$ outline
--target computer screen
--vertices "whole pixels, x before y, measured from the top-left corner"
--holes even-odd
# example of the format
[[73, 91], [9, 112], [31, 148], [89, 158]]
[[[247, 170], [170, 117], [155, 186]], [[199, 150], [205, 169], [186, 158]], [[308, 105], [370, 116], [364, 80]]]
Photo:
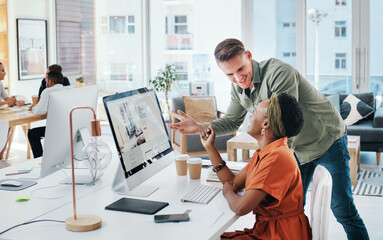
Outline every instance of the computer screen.
[[[44, 142], [44, 150], [42, 158], [42, 163], [40, 176], [44, 177], [71, 164], [70, 127], [69, 115], [72, 108], [80, 106], [88, 106], [96, 109], [98, 94], [98, 85], [92, 85], [90, 86], [75, 88], [69, 87], [61, 91], [52, 92], [49, 99], [48, 106], [45, 137]], [[75, 157], [80, 155], [84, 145], [83, 141], [89, 141], [89, 134], [88, 139], [81, 139], [80, 135], [78, 134], [81, 129], [88, 129], [84, 132], [90, 133], [90, 125], [90, 121], [94, 119], [93, 111], [80, 109], [72, 113], [74, 153]], [[83, 138], [86, 138], [86, 134], [83, 134]]]
[[146, 196], [157, 189], [156, 187], [140, 186], [133, 191], [133, 189], [167, 166], [174, 161], [174, 155], [171, 144], [162, 115], [159, 103], [155, 91], [145, 88], [138, 89], [104, 97], [103, 99], [105, 108], [112, 131], [120, 160], [124, 179], [116, 183], [115, 190], [124, 194], [140, 196]]

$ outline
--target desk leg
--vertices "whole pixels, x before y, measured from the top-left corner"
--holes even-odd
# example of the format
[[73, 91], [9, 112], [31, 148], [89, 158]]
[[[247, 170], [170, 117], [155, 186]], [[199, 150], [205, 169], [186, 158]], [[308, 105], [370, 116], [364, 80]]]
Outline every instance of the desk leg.
[[235, 149], [234, 148], [231, 143], [227, 143], [227, 151], [228, 161], [237, 161], [237, 150]]
[[248, 162], [250, 159], [249, 154], [249, 150], [247, 149], [242, 149], [242, 161], [244, 161]]
[[15, 126], [10, 127], [10, 131], [9, 129], [10, 133], [8, 143], [6, 155], [5, 159], [8, 159], [9, 158], [10, 148], [11, 150], [11, 145], [12, 143], [15, 130]]
[[24, 132], [27, 140], [27, 159], [30, 159], [31, 155], [30, 157], [31, 148], [28, 137], [28, 131], [31, 127], [31, 125], [32, 124], [28, 123], [27, 124], [22, 126]]

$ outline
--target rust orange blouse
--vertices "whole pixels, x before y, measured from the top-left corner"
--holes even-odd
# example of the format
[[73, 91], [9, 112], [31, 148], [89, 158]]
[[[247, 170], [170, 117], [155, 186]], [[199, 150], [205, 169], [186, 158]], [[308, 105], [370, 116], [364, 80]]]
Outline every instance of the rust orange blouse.
[[230, 233], [224, 233], [223, 237], [228, 237], [234, 239], [298, 239], [302, 240], [307, 239], [311, 239], [311, 230], [308, 219], [303, 211], [303, 190], [300, 172], [295, 158], [292, 152], [287, 145], [287, 138], [281, 138], [271, 143], [261, 150], [257, 150], [246, 167], [247, 173], [245, 186], [245, 190], [260, 189], [269, 194], [253, 211], [256, 216], [256, 220], [253, 229], [247, 229]]

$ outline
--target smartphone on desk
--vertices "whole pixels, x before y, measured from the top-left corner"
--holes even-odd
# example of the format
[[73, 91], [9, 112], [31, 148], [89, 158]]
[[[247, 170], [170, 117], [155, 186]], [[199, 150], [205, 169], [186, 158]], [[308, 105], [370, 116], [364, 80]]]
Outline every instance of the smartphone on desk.
[[181, 214], [174, 214], [156, 215], [154, 216], [154, 220], [156, 223], [173, 222], [180, 222], [189, 221], [189, 215], [185, 213]]

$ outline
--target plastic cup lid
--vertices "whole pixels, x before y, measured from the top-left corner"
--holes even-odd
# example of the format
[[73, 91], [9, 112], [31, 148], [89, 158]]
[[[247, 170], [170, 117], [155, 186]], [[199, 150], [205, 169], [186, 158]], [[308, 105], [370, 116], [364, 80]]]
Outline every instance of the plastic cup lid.
[[186, 154], [183, 154], [175, 156], [175, 160], [188, 160], [189, 158], [190, 157]]
[[202, 159], [200, 158], [190, 158], [188, 161], [189, 164], [202, 164]]

